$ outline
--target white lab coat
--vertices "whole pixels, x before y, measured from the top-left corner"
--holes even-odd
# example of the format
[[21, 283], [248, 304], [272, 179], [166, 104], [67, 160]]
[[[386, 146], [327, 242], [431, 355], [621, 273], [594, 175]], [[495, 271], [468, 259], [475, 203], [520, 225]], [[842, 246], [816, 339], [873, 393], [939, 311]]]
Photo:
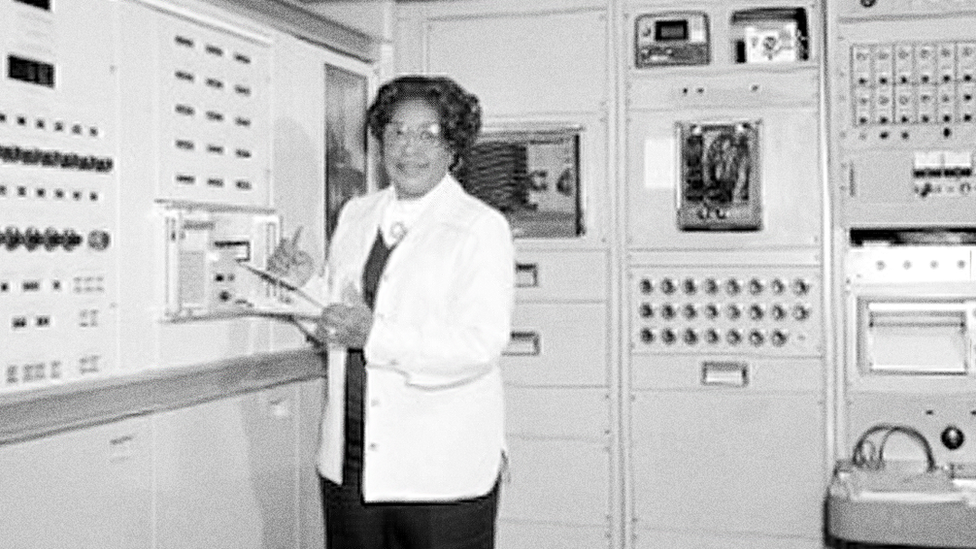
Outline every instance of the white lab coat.
[[[466, 193], [452, 176], [446, 176], [431, 192], [429, 203], [390, 255], [381, 280], [375, 302], [372, 328], [365, 346], [366, 376], [363, 491], [366, 501], [444, 501], [477, 496], [489, 492], [498, 477], [504, 448], [504, 412], [499, 358], [509, 339], [514, 298], [514, 250], [509, 224], [501, 214]], [[395, 198], [391, 188], [349, 201], [343, 210], [328, 254], [328, 301], [339, 303], [348, 284], [361, 288], [362, 272], [386, 205]], [[330, 346], [328, 356], [328, 391], [318, 463], [319, 473], [334, 482], [341, 483], [344, 436], [345, 347]]]

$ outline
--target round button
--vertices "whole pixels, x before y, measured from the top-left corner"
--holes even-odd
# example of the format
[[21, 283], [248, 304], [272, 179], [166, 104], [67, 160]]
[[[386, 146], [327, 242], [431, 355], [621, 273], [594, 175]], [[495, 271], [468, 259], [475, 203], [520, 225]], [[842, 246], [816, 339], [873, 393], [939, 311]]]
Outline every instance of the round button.
[[28, 251], [32, 251], [42, 244], [44, 239], [40, 230], [34, 227], [28, 227], [24, 233], [24, 246]]
[[695, 330], [691, 328], [689, 328], [684, 331], [683, 335], [683, 339], [685, 343], [689, 345], [693, 345], [697, 344], [699, 337]]
[[9, 225], [4, 231], [5, 238], [4, 239], [6, 248], [11, 251], [14, 250], [22, 244], [24, 237], [18, 228]]
[[720, 312], [718, 307], [715, 303], [710, 303], [705, 306], [704, 310], [704, 314], [706, 318], [710, 319], [714, 319], [718, 317]]
[[662, 306], [660, 310], [662, 318], [669, 320], [674, 318], [677, 313], [675, 307], [671, 304], [666, 304]]
[[736, 346], [741, 342], [742, 338], [740, 331], [736, 329], [731, 329], [726, 335], [726, 341], [729, 345]]
[[749, 342], [754, 346], [761, 346], [765, 343], [766, 337], [764, 333], [760, 330], [752, 330], [749, 334]]
[[44, 233], [44, 247], [47, 251], [51, 251], [61, 246], [64, 238], [57, 230], [52, 227], [48, 227]]
[[97, 251], [103, 251], [109, 247], [110, 241], [110, 236], [108, 232], [103, 230], [94, 230], [89, 233], [88, 238], [89, 247]]
[[643, 343], [648, 344], [653, 343], [654, 339], [654, 334], [651, 329], [647, 328], [643, 328], [640, 332], [640, 338]]
[[676, 342], [677, 337], [673, 330], [669, 329], [662, 330], [661, 337], [662, 341], [667, 345], [670, 345]]
[[957, 426], [951, 425], [946, 427], [941, 434], [940, 438], [944, 446], [950, 450], [955, 450], [961, 447], [965, 440], [964, 434]]
[[78, 246], [83, 242], [83, 237], [72, 229], [66, 229], [63, 233], [64, 240], [63, 245], [66, 251], [71, 251]]
[[698, 313], [697, 309], [695, 305], [690, 303], [683, 306], [682, 311], [683, 315], [686, 319], [691, 320], [697, 317]]
[[651, 318], [653, 315], [653, 308], [650, 304], [645, 302], [641, 304], [639, 309], [639, 313], [642, 318]]
[[705, 340], [708, 344], [712, 344], [712, 345], [716, 344], [720, 341], [721, 337], [719, 333], [716, 329], [708, 329], [705, 333]]
[[780, 330], [775, 330], [770, 337], [770, 341], [774, 346], [779, 347], [785, 345], [788, 339], [788, 335], [786, 331]]
[[682, 283], [682, 289], [686, 295], [692, 295], [696, 294], [698, 289], [698, 285], [696, 281], [692, 278], [686, 278]]
[[734, 304], [729, 304], [726, 308], [726, 315], [729, 319], [733, 320], [737, 320], [741, 317], [742, 311], [738, 305]]
[[749, 308], [749, 316], [752, 320], [757, 321], [762, 319], [765, 315], [765, 310], [763, 305], [759, 304], [752, 304]]

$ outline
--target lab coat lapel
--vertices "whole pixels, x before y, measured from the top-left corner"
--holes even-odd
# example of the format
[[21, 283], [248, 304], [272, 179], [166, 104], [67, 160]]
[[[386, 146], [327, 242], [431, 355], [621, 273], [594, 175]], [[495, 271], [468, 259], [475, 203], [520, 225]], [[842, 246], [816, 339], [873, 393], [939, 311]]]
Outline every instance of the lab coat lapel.
[[465, 192], [460, 185], [452, 176], [448, 175], [439, 185], [446, 188], [437, 188], [437, 194], [431, 197], [432, 201], [425, 209], [404, 237], [396, 246], [389, 258], [384, 272], [389, 276], [395, 276], [404, 258], [414, 256], [413, 251], [423, 240], [424, 234], [441, 223], [445, 222], [450, 219], [456, 207], [459, 194]]

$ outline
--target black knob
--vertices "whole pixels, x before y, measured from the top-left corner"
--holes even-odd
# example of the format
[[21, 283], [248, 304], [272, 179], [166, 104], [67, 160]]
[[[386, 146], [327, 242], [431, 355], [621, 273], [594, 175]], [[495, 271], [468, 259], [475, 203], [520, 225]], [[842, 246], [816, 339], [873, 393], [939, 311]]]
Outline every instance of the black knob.
[[671, 294], [675, 292], [677, 288], [676, 284], [673, 280], [669, 278], [664, 278], [661, 283], [661, 290], [666, 294]]
[[719, 289], [719, 284], [716, 280], [712, 278], [708, 278], [704, 283], [705, 288], [705, 292], [711, 295], [718, 293]]
[[779, 278], [775, 278], [770, 284], [770, 288], [773, 293], [778, 294], [782, 294], [786, 289], [786, 285], [784, 281]]
[[738, 305], [734, 304], [729, 304], [726, 309], [726, 313], [728, 318], [732, 320], [737, 320], [741, 315], [741, 309]]
[[719, 342], [720, 338], [719, 332], [715, 329], [710, 329], [706, 331], [705, 340], [710, 344], [715, 344]]
[[665, 304], [661, 309], [661, 314], [662, 318], [669, 320], [675, 317], [677, 313], [676, 308], [671, 304]]
[[726, 283], [726, 292], [730, 295], [736, 295], [740, 293], [741, 289], [741, 283], [737, 279], [731, 278]]
[[32, 251], [42, 244], [44, 240], [44, 237], [40, 230], [34, 227], [28, 227], [24, 233], [24, 243], [25, 247], [28, 251]]
[[649, 279], [645, 278], [640, 280], [640, 292], [646, 294], [650, 294], [653, 290], [653, 284]]
[[698, 335], [694, 329], [689, 328], [684, 331], [683, 335], [683, 339], [686, 344], [691, 345], [695, 345], [698, 341]]
[[13, 251], [23, 243], [24, 238], [20, 230], [12, 226], [8, 226], [4, 231], [4, 237], [5, 245], [8, 250]]
[[654, 335], [651, 329], [647, 328], [642, 328], [640, 334], [640, 338], [643, 343], [648, 344], [653, 343]]
[[719, 314], [719, 309], [717, 305], [713, 303], [709, 303], [711, 304], [706, 305], [704, 309], [704, 313], [707, 319], [715, 319]]
[[749, 292], [753, 295], [757, 295], [762, 293], [765, 287], [765, 283], [760, 279], [754, 278], [749, 281]]
[[765, 313], [764, 308], [761, 304], [752, 304], [749, 308], [749, 317], [753, 320], [759, 321], [763, 318]]
[[778, 347], [783, 346], [787, 342], [788, 336], [787, 332], [780, 330], [776, 330], [771, 334], [770, 340], [773, 345]]
[[776, 304], [771, 308], [770, 313], [774, 320], [781, 320], [787, 316], [787, 312], [785, 308], [780, 304]]
[[683, 314], [685, 318], [690, 320], [696, 318], [698, 313], [695, 305], [690, 303], [685, 305], [682, 309]]
[[764, 344], [766, 339], [765, 334], [758, 330], [752, 330], [749, 335], [749, 339], [750, 343], [754, 346], [760, 346]]
[[950, 426], [946, 427], [941, 434], [941, 440], [945, 447], [951, 450], [955, 450], [961, 447], [965, 440], [965, 435], [959, 428], [951, 424]]
[[661, 334], [662, 341], [667, 345], [671, 345], [676, 341], [677, 337], [673, 330], [669, 329], [664, 329]]
[[800, 321], [807, 319], [810, 315], [810, 311], [808, 306], [802, 304], [798, 304], [793, 307], [792, 313], [793, 319]]
[[792, 286], [793, 293], [799, 296], [800, 295], [804, 295], [809, 292], [810, 286], [809, 282], [801, 278], [793, 279]]
[[71, 251], [78, 246], [83, 242], [83, 237], [72, 229], [66, 229], [63, 233], [63, 246], [66, 251]]
[[51, 251], [60, 246], [63, 241], [63, 237], [57, 230], [52, 227], [48, 227], [44, 233], [44, 247], [47, 251]]
[[97, 251], [103, 251], [108, 248], [111, 240], [108, 232], [103, 230], [94, 230], [89, 233], [88, 238], [89, 247]]
[[642, 318], [651, 318], [653, 315], [653, 307], [648, 303], [642, 303], [639, 309], [639, 313]]
[[731, 329], [726, 335], [726, 340], [728, 344], [734, 346], [739, 344], [742, 340], [742, 336], [738, 329]]
[[697, 282], [692, 278], [687, 278], [683, 281], [682, 285], [684, 293], [688, 295], [693, 295], [697, 292], [698, 286]]

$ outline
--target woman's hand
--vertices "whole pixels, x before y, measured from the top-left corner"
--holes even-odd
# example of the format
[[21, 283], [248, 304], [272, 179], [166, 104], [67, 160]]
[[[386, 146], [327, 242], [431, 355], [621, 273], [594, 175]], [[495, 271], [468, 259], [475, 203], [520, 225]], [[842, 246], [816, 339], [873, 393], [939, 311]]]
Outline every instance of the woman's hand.
[[268, 271], [284, 278], [296, 286], [302, 287], [311, 277], [314, 271], [314, 261], [310, 254], [298, 248], [298, 241], [303, 227], [299, 226], [291, 239], [282, 238], [279, 244], [268, 259], [267, 266]]
[[352, 349], [362, 349], [365, 345], [372, 326], [373, 314], [358, 292], [350, 286], [343, 293], [343, 303], [333, 304], [325, 308], [316, 326], [316, 337], [323, 340]]

